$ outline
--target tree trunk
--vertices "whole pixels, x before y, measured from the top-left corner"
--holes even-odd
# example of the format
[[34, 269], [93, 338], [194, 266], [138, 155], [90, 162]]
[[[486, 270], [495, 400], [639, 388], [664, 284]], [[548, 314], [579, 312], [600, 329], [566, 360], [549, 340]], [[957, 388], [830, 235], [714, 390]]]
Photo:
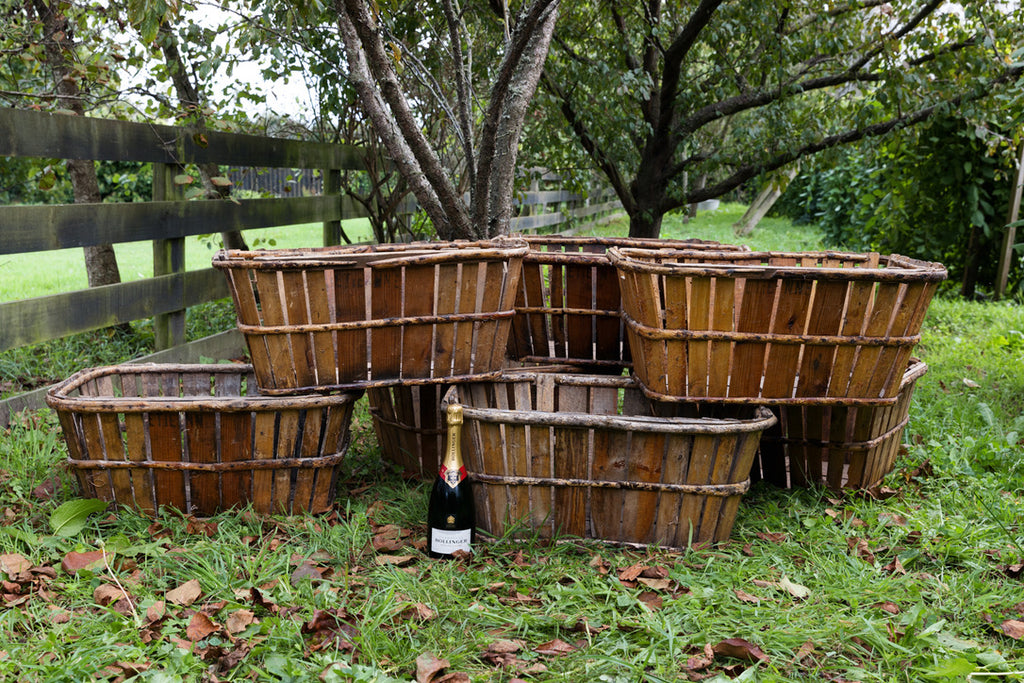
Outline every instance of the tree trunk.
[[[166, 64], [176, 91], [180, 107], [191, 119], [197, 131], [203, 131], [207, 129], [199, 88], [188, 77], [186, 67], [178, 46], [176, 37], [169, 23], [164, 23], [160, 29], [160, 41]], [[231, 188], [227, 185], [214, 185], [212, 179], [221, 175], [219, 167], [213, 162], [198, 165], [198, 167], [207, 198], [214, 199], [225, 199], [230, 196]], [[247, 250], [248, 246], [241, 232], [236, 230], [221, 232], [223, 246], [227, 249]]]
[[642, 211], [630, 215], [630, 225], [629, 236], [636, 238], [656, 238], [660, 236], [663, 214], [659, 212], [647, 211]]
[[961, 295], [964, 299], [971, 300], [975, 297], [981, 251], [980, 243], [981, 229], [975, 224], [971, 229], [966, 250], [964, 272], [961, 283]]
[[[44, 28], [44, 43], [48, 64], [53, 74], [57, 99], [60, 106], [82, 117], [85, 113], [77, 79], [71, 68], [74, 43], [71, 24], [60, 10], [59, 2], [48, 4], [42, 0], [34, 0], [32, 6]], [[119, 270], [112, 244], [84, 247], [85, 263], [90, 287], [120, 283]], [[66, 160], [76, 203], [97, 203], [101, 201], [94, 162], [90, 160]]]
[[750, 233], [769, 211], [774, 204], [781, 196], [788, 184], [796, 175], [799, 169], [799, 165], [795, 165], [785, 170], [780, 170], [779, 176], [773, 175], [768, 181], [758, 196], [745, 213], [733, 226], [734, 231], [737, 236], [744, 236]]

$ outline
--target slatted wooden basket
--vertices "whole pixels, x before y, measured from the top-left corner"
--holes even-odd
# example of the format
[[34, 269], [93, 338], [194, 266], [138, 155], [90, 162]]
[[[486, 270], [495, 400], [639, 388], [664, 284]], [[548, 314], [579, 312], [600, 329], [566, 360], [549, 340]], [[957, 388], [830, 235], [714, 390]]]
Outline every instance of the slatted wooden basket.
[[761, 432], [776, 421], [767, 408], [744, 405], [745, 419], [654, 418], [652, 405], [628, 377], [512, 371], [499, 380], [455, 386], [449, 392], [445, 402], [458, 401], [464, 409], [463, 447], [467, 467], [475, 481], [478, 526], [494, 535], [525, 533], [550, 537], [557, 534], [598, 539], [614, 543], [684, 547], [693, 543], [716, 542], [729, 538], [741, 497], [749, 485], [749, 472]]
[[75, 472], [85, 496], [111, 501], [151, 514], [163, 504], [204, 517], [234, 506], [252, 505], [259, 513], [323, 513], [334, 503], [338, 467], [346, 454], [352, 410], [359, 393], [287, 397], [258, 396], [250, 365], [161, 365], [152, 364], [102, 367], [80, 371], [47, 392], [47, 403], [57, 412], [69, 451], [68, 466]]
[[618, 373], [630, 365], [629, 347], [620, 313], [621, 301], [617, 272], [607, 258], [607, 249], [613, 246], [650, 249], [672, 248], [701, 249], [749, 249], [696, 239], [679, 240], [550, 235], [524, 236], [531, 249], [523, 258], [523, 270], [516, 296], [515, 312], [509, 337], [508, 354], [510, 359], [536, 363], [564, 363], [580, 366], [588, 371]]
[[871, 488], [879, 484], [894, 467], [900, 451], [903, 433], [909, 419], [909, 410], [916, 381], [927, 372], [927, 364], [913, 358], [902, 377], [897, 401], [889, 405], [782, 405], [773, 407], [780, 421], [764, 433], [752, 473], [754, 479], [763, 479], [784, 488], [820, 485], [834, 490]]
[[618, 269], [622, 290], [624, 318], [634, 361], [634, 373], [649, 396], [666, 401], [695, 400], [762, 404], [795, 403], [894, 403], [931, 297], [946, 274], [944, 266], [892, 255], [827, 252], [807, 253], [610, 249], [608, 256]]
[[449, 383], [497, 376], [502, 368], [522, 259], [528, 248], [522, 239], [503, 238], [480, 242], [433, 242], [265, 251], [220, 251], [212, 263], [225, 272], [237, 311], [239, 328], [246, 338], [261, 391], [266, 394], [288, 394], [411, 383]]
[[405, 476], [418, 479], [431, 480], [437, 476], [446, 438], [446, 432], [441, 410], [441, 402], [449, 385], [401, 385], [371, 388], [366, 392], [375, 433], [384, 458], [400, 467]]

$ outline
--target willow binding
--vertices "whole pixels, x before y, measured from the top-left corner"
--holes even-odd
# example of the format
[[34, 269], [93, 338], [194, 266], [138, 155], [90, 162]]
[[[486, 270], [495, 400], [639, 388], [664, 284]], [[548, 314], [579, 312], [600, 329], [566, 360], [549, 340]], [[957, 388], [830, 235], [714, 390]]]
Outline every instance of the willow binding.
[[807, 253], [611, 249], [608, 256], [618, 269], [623, 300], [623, 315], [634, 360], [633, 371], [648, 395], [659, 400], [765, 404], [875, 404], [894, 403], [930, 300], [947, 273], [943, 266], [902, 257], [831, 252]]
[[495, 377], [502, 368], [522, 259], [528, 248], [522, 239], [500, 238], [481, 242], [437, 242], [245, 252], [233, 250], [218, 252], [212, 264], [225, 272], [238, 317], [238, 326], [247, 341], [261, 392], [271, 395], [406, 384], [459, 382]]
[[69, 450], [68, 466], [76, 474], [85, 496], [113, 501], [151, 514], [164, 504], [202, 517], [230, 507], [250, 505], [259, 513], [326, 513], [335, 501], [337, 469], [347, 451], [352, 410], [359, 393], [293, 397], [254, 396], [255, 382], [250, 365], [181, 365], [163, 364], [101, 367], [78, 372], [48, 391], [47, 402], [58, 414]]
[[743, 406], [741, 419], [653, 417], [654, 408], [630, 378], [526, 371], [506, 373], [500, 380], [454, 386], [445, 399], [462, 403], [465, 423], [464, 450], [467, 468], [474, 474], [479, 527], [498, 536], [518, 529], [548, 537], [560, 534], [621, 543], [681, 547], [694, 543], [723, 541], [729, 537], [741, 497], [749, 485], [749, 473], [761, 432], [776, 421], [765, 407]]

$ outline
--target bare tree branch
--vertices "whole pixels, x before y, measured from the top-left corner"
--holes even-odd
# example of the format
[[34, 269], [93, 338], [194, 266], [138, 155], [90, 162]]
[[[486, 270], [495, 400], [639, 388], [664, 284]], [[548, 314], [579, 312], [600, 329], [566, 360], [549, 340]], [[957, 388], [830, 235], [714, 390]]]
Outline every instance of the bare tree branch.
[[516, 22], [496, 79], [491, 90], [491, 96], [481, 136], [478, 161], [478, 180], [475, 192], [476, 201], [474, 217], [478, 232], [483, 230], [488, 234], [504, 232], [511, 215], [515, 159], [527, 106], [535, 91], [549, 47], [557, 16], [558, 0], [534, 0], [523, 9]]
[[427, 142], [404, 97], [368, 9], [362, 0], [336, 0], [339, 28], [346, 49], [350, 79], [358, 94], [363, 107], [396, 164], [405, 177], [421, 206], [434, 223], [439, 235], [445, 238], [471, 238], [474, 233], [466, 210], [451, 181], [447, 176], [436, 154]]

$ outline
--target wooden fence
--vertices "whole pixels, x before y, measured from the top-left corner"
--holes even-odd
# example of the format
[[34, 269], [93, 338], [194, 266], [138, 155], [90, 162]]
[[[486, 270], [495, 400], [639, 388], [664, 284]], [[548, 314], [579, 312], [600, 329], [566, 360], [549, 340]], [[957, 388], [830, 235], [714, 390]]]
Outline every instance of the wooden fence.
[[[228, 296], [223, 275], [211, 268], [185, 271], [185, 238], [195, 235], [319, 222], [323, 224], [323, 245], [339, 244], [341, 221], [366, 215], [341, 190], [342, 171], [363, 169], [363, 152], [357, 147], [213, 132], [197, 135], [185, 128], [0, 108], [0, 156], [150, 162], [155, 170], [152, 201], [128, 203], [0, 206], [0, 256], [126, 242], [153, 241], [153, 278], [0, 304], [0, 352], [153, 316], [159, 353], [143, 360], [182, 362], [205, 357], [229, 357], [229, 348], [240, 354], [243, 342], [235, 330], [185, 345], [184, 318], [186, 308]], [[231, 201], [186, 201], [175, 188], [174, 179], [184, 165], [213, 162], [222, 167], [262, 169], [319, 169], [323, 180], [321, 194]], [[620, 210], [620, 204], [605, 192], [587, 199], [561, 190], [534, 190], [519, 197], [521, 215], [513, 221], [513, 231], [562, 230]], [[14, 411], [42, 406], [43, 389], [0, 401], [0, 424], [6, 424]]]

